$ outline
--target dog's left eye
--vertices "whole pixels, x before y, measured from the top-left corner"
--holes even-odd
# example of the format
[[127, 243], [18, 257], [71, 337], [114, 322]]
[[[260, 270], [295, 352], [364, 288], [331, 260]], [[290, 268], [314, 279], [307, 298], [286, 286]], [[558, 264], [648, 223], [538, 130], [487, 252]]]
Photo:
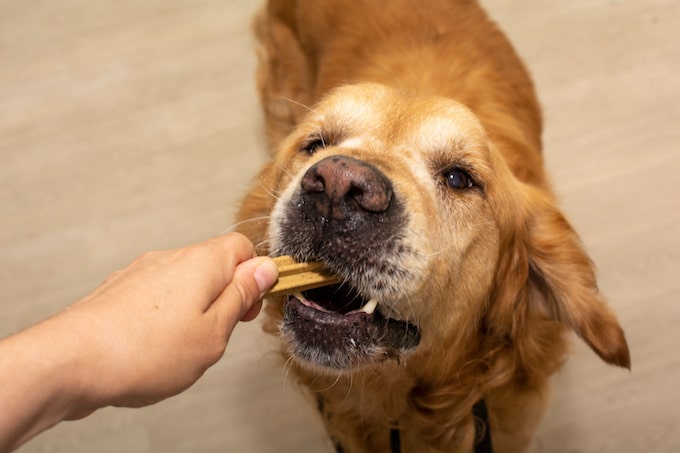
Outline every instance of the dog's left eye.
[[326, 141], [323, 137], [320, 137], [309, 140], [302, 145], [301, 150], [307, 154], [312, 155], [317, 151], [326, 147]]
[[456, 167], [442, 172], [448, 186], [454, 189], [458, 190], [462, 190], [472, 188], [475, 184], [473, 178], [464, 170], [460, 168]]

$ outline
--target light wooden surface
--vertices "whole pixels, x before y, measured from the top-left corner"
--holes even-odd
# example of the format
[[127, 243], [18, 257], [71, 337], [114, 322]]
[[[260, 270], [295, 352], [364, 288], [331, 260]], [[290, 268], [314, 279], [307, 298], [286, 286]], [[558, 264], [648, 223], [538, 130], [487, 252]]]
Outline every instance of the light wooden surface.
[[[58, 311], [98, 285], [107, 275], [146, 250], [178, 246], [217, 234], [230, 227], [235, 205], [265, 157], [261, 118], [253, 83], [254, 46], [248, 26], [258, 3], [251, 0], [41, 1], [0, 0], [0, 337]], [[680, 4], [675, 0], [514, 0], [488, 0], [484, 3], [512, 39], [533, 73], [546, 114], [545, 149], [548, 168], [565, 210], [581, 234], [599, 268], [600, 287], [620, 316], [632, 350], [633, 373], [605, 366], [576, 341], [573, 358], [556, 378], [554, 401], [531, 450], [535, 452], [680, 452], [680, 75]], [[82, 421], [62, 424], [23, 447], [21, 452], [330, 452], [314, 411], [297, 393], [277, 364], [272, 345], [255, 323], [238, 327], [224, 358], [185, 394], [141, 410], [105, 409]]]

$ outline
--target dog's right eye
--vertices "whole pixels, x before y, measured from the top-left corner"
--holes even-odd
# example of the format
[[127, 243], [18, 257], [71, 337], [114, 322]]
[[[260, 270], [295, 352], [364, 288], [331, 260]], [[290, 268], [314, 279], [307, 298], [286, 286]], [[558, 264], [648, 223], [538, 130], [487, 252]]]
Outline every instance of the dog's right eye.
[[456, 167], [443, 172], [443, 175], [446, 181], [448, 186], [456, 190], [463, 190], [472, 188], [475, 184], [473, 179], [468, 172], [460, 168]]
[[301, 150], [307, 154], [311, 155], [315, 153], [317, 150], [322, 149], [326, 147], [326, 142], [322, 136], [317, 138], [313, 139], [306, 142], [302, 145]]

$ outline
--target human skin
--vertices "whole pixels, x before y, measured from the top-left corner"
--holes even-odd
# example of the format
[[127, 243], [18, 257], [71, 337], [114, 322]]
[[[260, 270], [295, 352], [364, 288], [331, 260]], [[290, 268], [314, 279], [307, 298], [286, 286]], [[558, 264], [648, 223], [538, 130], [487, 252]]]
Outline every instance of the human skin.
[[52, 317], [0, 341], [0, 452], [10, 451], [46, 429], [64, 420], [79, 419], [105, 406], [138, 407], [152, 404], [186, 390], [222, 357], [236, 323], [255, 319], [261, 307], [260, 297], [276, 280], [279, 270], [270, 258], [256, 256], [252, 243], [242, 235], [231, 233], [176, 250], [150, 252], [142, 255], [125, 268], [110, 275], [105, 282], [90, 294]]

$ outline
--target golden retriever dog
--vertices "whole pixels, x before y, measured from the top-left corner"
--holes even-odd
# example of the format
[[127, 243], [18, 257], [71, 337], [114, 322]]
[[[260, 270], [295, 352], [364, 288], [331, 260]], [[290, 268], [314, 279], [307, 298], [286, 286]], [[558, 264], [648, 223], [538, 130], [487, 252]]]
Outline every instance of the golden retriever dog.
[[608, 364], [631, 367], [625, 335], [597, 288], [593, 265], [574, 230], [557, 207], [542, 167], [541, 116], [531, 79], [511, 45], [474, 0], [271, 0], [255, 20], [260, 47], [257, 78], [272, 155], [240, 209], [240, 228], [265, 254], [290, 255], [300, 261], [322, 261], [342, 283], [267, 301], [265, 329], [281, 338], [281, 351], [297, 381], [315, 397], [328, 433], [339, 452], [461, 452], [484, 451], [517, 452], [525, 450], [547, 402], [549, 378], [564, 362], [571, 330]]

